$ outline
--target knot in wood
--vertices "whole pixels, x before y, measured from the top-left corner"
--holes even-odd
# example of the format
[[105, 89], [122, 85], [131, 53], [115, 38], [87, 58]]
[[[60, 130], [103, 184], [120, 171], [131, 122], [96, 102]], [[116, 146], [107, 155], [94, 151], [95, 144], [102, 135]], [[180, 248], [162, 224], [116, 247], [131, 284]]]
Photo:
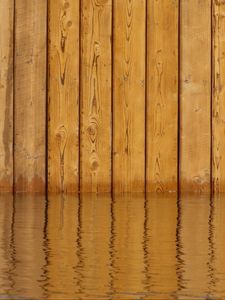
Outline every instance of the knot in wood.
[[62, 143], [66, 141], [67, 136], [67, 132], [65, 127], [63, 126], [61, 126], [58, 130], [56, 134], [56, 139], [58, 143]]
[[91, 163], [91, 167], [92, 171], [96, 171], [98, 169], [99, 165], [99, 163], [95, 160]]
[[96, 132], [96, 130], [94, 126], [92, 125], [91, 125], [87, 128], [87, 132], [89, 136], [95, 136]]
[[94, 51], [95, 57], [99, 57], [100, 55], [100, 46], [99, 42], [95, 41], [94, 44]]
[[69, 2], [65, 2], [63, 7], [65, 8], [63, 9], [68, 9], [70, 5]]
[[98, 6], [103, 6], [108, 3], [108, 0], [95, 0], [95, 5]]

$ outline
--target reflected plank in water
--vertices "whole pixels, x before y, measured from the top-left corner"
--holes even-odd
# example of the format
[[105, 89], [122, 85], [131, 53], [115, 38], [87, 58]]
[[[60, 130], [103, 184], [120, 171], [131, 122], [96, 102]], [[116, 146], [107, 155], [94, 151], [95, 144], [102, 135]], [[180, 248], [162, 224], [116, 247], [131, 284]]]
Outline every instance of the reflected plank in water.
[[211, 277], [211, 288], [216, 294], [221, 295], [221, 297], [225, 298], [225, 199], [224, 195], [216, 195], [212, 201], [211, 210], [212, 211], [211, 216], [211, 224], [212, 222], [211, 231], [211, 245], [212, 243], [211, 252], [211, 264], [210, 264], [212, 276]]
[[143, 244], [144, 242], [144, 229], [145, 207], [145, 199], [144, 194], [125, 194], [123, 195], [118, 195], [113, 197], [113, 222], [112, 227], [113, 237], [113, 244], [112, 248], [113, 252], [113, 262], [114, 278], [112, 284], [114, 292], [121, 296], [121, 299], [125, 299], [122, 297], [131, 297], [128, 299], [132, 299], [136, 297], [135, 294], [143, 293], [144, 287], [145, 273]]
[[178, 293], [186, 297], [199, 297], [197, 296], [205, 297], [208, 295], [209, 287], [209, 259], [210, 261], [209, 252], [209, 236], [210, 200], [210, 195], [183, 195], [179, 201], [180, 209], [179, 213], [180, 225], [178, 229], [180, 238], [179, 245], [182, 249], [179, 257], [180, 259], [179, 274], [180, 276], [179, 289]]
[[73, 195], [69, 195], [65, 196], [61, 195], [52, 195], [48, 197], [46, 233], [46, 243], [45, 248], [47, 263], [45, 266], [45, 270], [46, 276], [45, 285], [46, 296], [56, 299], [68, 298], [74, 298], [76, 287], [78, 283], [76, 278], [74, 269], [78, 263], [77, 246], [76, 242], [78, 239], [79, 221], [79, 200], [77, 196]]
[[221, 196], [214, 199], [206, 196], [182, 196], [178, 201], [176, 195], [160, 196], [137, 194], [114, 195], [112, 199], [110, 195], [83, 194], [79, 196], [72, 195], [62, 196], [51, 195], [47, 200], [40, 196], [16, 195], [14, 199], [8, 195], [0, 197], [0, 284], [0, 294], [41, 299], [173, 299], [210, 299], [225, 298], [225, 197]]
[[177, 198], [176, 194], [161, 196], [149, 194], [148, 193], [146, 201], [146, 213], [145, 222], [146, 230], [145, 239], [148, 241], [145, 243], [146, 263], [147, 289], [150, 293], [151, 297], [155, 299], [162, 299], [166, 297], [166, 299], [173, 299], [177, 288], [176, 259], [176, 237], [177, 215]]
[[100, 299], [104, 295], [104, 299], [108, 299], [110, 292], [110, 245], [111, 223], [111, 199], [110, 195], [82, 194], [80, 197], [80, 212], [79, 221], [80, 219], [79, 228], [80, 226], [79, 242], [77, 245], [77, 249], [79, 254], [80, 264], [80, 269], [76, 276], [81, 276], [79, 296], [86, 299]]
[[13, 277], [14, 267], [14, 255], [12, 247], [13, 239], [12, 232], [12, 228], [13, 220], [12, 222], [13, 214], [13, 196], [6, 194], [0, 194], [0, 213], [1, 211], [0, 218], [0, 275], [0, 291], [5, 294], [10, 294], [14, 288], [15, 282]]
[[13, 295], [27, 297], [36, 297], [43, 298], [43, 290], [38, 282], [42, 280], [42, 267], [44, 264], [43, 241], [43, 230], [45, 215], [45, 201], [44, 197], [35, 195], [15, 195], [13, 200], [9, 202], [11, 214], [11, 218], [4, 221], [11, 223], [9, 243], [10, 249], [7, 250], [9, 255], [8, 268], [8, 272], [6, 272], [11, 279], [12, 284], [10, 289], [8, 289], [8, 293]]

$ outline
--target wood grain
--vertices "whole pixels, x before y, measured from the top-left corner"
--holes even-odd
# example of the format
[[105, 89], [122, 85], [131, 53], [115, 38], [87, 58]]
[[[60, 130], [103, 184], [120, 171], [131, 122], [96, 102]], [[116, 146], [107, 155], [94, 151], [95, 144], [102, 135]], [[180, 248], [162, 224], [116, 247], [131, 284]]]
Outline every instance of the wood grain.
[[17, 0], [15, 3], [15, 77], [14, 118], [15, 122], [14, 127], [14, 141], [15, 145], [14, 154], [15, 160], [14, 164], [15, 172], [14, 176], [16, 192], [44, 192], [45, 188], [45, 137], [46, 123], [45, 119], [46, 109], [46, 30], [47, 8], [46, 0]]
[[146, 3], [142, 0], [114, 0], [114, 19], [113, 60], [113, 188], [115, 192], [133, 192], [131, 191], [141, 192], [145, 190], [145, 39]]
[[212, 54], [213, 71], [212, 69], [213, 74], [212, 113], [212, 161], [213, 159], [212, 169], [213, 191], [216, 193], [225, 192], [225, 139], [223, 138], [225, 133], [225, 104], [224, 100], [225, 94], [225, 17], [224, 19], [225, 11], [225, 1], [219, 1], [213, 0], [213, 20], [213, 56]]
[[182, 191], [210, 192], [210, 173], [211, 131], [210, 127], [211, 119], [211, 1], [181, 0], [181, 26], [180, 30], [181, 36], [181, 58], [180, 62], [181, 66], [180, 73], [181, 78], [180, 85], [180, 186]]
[[1, 108], [0, 113], [0, 192], [8, 192], [12, 191], [13, 185], [13, 151], [12, 147], [13, 143], [13, 30], [14, 8], [14, 0], [5, 0], [0, 2], [0, 104]]
[[80, 165], [81, 173], [80, 177], [81, 191], [90, 192], [109, 192], [111, 189], [111, 60], [112, 6], [111, 0], [83, 0], [81, 6], [81, 116], [80, 114], [81, 122], [80, 126], [81, 140]]
[[152, 1], [148, 2], [147, 11], [147, 101], [147, 119], [146, 123], [147, 127], [146, 141], [147, 145], [146, 160], [146, 190], [149, 192], [165, 192], [177, 190], [177, 175], [178, 153], [177, 149], [178, 143], [178, 12], [178, 1], [170, 0], [161, 0], [157, 1]]
[[48, 22], [49, 42], [49, 65], [48, 122], [48, 192], [77, 192], [79, 179], [79, 86], [79, 1], [63, 0], [49, 0], [49, 18]]

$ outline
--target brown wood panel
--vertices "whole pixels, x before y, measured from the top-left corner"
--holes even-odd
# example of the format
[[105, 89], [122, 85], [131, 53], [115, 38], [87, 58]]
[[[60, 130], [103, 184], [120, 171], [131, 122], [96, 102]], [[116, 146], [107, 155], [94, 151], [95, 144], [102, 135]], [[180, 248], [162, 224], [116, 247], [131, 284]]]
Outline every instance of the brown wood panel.
[[34, 192], [43, 192], [45, 189], [45, 156], [46, 106], [46, 34], [47, 4], [46, 0], [16, 0], [15, 5], [15, 77], [14, 118], [15, 122], [14, 127], [14, 137], [15, 147], [14, 151], [15, 163], [14, 161], [15, 171], [14, 177], [15, 183], [15, 191]]
[[83, 0], [81, 3], [81, 116], [80, 114], [81, 122], [80, 126], [81, 140], [80, 162], [81, 174], [80, 179], [81, 187], [81, 191], [90, 192], [109, 192], [111, 188], [111, 66], [111, 62], [112, 4], [112, 0], [103, 0], [97, 1]]
[[141, 192], [145, 190], [145, 43], [146, 1], [142, 0], [114, 0], [114, 15], [113, 60], [113, 188], [115, 192], [123, 192], [132, 191]]
[[180, 185], [182, 191], [189, 191], [208, 192], [210, 189], [210, 173], [211, 131], [210, 126], [211, 120], [211, 1], [181, 0], [181, 26], [180, 30], [181, 42], [180, 62], [181, 66], [180, 73], [181, 78], [180, 83]]
[[146, 123], [147, 127], [146, 142], [147, 142], [146, 163], [146, 188], [148, 192], [165, 192], [177, 190], [177, 173], [178, 155], [177, 151], [178, 141], [178, 51], [178, 19], [179, 11], [178, 0], [161, 0], [159, 1], [149, 1], [147, 7], [147, 119]]
[[13, 33], [14, 5], [14, 0], [5, 0], [0, 2], [0, 108], [1, 106], [0, 115], [0, 188], [1, 192], [5, 191], [8, 192], [12, 191], [13, 183], [13, 155], [12, 151], [13, 139]]
[[48, 120], [48, 188], [49, 192], [77, 192], [79, 179], [79, 92], [79, 1], [65, 0], [49, 0], [49, 7], [48, 29], [49, 35], [49, 66]]
[[224, 137], [225, 129], [225, 104], [224, 100], [225, 96], [225, 32], [225, 20], [224, 16], [225, 12], [225, 2], [213, 0], [213, 44], [213, 54], [212, 58], [213, 68], [213, 87], [212, 110], [213, 108], [212, 129], [212, 161], [213, 159], [212, 169], [213, 189], [215, 193], [221, 192], [225, 192], [225, 141]]

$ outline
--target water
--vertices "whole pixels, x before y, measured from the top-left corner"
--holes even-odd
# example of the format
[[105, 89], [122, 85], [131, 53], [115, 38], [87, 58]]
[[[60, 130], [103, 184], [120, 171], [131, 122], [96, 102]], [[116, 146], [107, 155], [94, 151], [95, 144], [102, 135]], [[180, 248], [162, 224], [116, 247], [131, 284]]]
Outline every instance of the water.
[[225, 196], [212, 199], [208, 196], [183, 196], [178, 200], [175, 195], [161, 197], [137, 195], [130, 195], [111, 197], [107, 195], [96, 196], [87, 194], [79, 197], [73, 195], [67, 196], [51, 196], [47, 199], [40, 196], [29, 196], [19, 195], [13, 198], [6, 195], [0, 196], [0, 299], [143, 299], [225, 299]]

